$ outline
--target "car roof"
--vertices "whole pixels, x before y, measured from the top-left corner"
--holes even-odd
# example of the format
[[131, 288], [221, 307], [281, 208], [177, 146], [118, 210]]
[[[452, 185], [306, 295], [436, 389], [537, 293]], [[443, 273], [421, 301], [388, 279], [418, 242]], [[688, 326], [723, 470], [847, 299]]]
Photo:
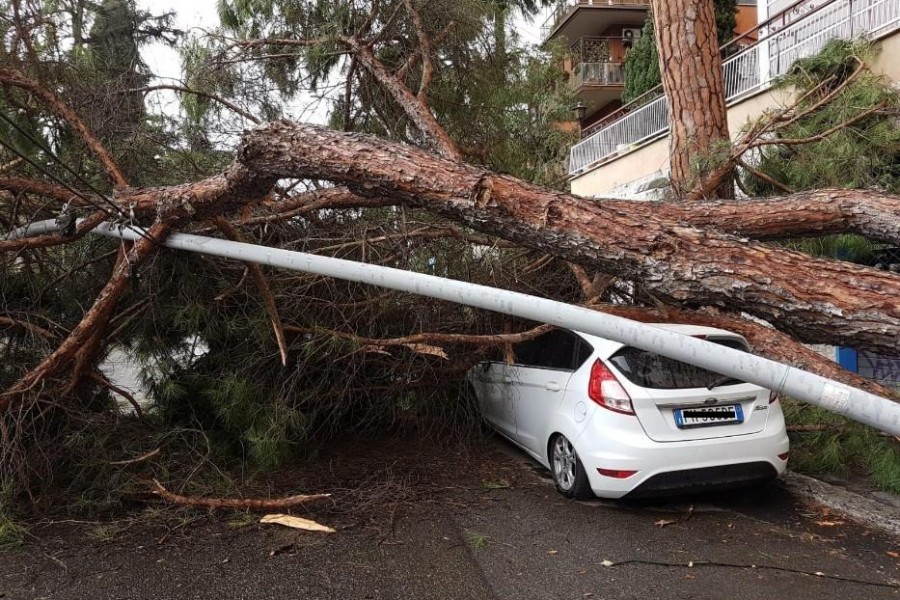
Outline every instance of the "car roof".
[[[745, 338], [739, 334], [723, 329], [705, 326], [685, 324], [663, 323], [646, 323], [649, 325], [684, 335], [693, 336], [726, 337], [736, 339], [740, 339], [746, 342]], [[592, 345], [596, 351], [608, 356], [627, 345], [610, 339], [575, 331], [578, 335], [582, 337]]]

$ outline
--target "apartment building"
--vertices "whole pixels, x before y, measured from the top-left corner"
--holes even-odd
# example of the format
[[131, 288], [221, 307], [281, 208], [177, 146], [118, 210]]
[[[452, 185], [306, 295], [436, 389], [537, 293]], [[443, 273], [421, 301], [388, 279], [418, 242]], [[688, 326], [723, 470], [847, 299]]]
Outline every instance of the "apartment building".
[[[580, 140], [571, 148], [568, 167], [571, 191], [582, 196], [648, 199], [659, 196], [659, 182], [668, 175], [668, 103], [660, 89], [638, 103], [622, 106], [621, 95], [624, 88], [624, 57], [646, 18], [650, 3], [638, 0], [563, 0], [550, 13], [543, 28], [545, 40], [562, 40], [570, 50], [567, 66], [572, 87], [577, 93]], [[788, 100], [770, 89], [772, 79], [785, 72], [796, 59], [815, 54], [831, 39], [865, 36], [878, 41], [883, 49], [872, 69], [900, 82], [900, 0], [762, 0], [740, 2], [736, 32], [743, 35], [744, 48], [724, 60], [724, 79], [730, 129], [735, 136], [748, 120]]]

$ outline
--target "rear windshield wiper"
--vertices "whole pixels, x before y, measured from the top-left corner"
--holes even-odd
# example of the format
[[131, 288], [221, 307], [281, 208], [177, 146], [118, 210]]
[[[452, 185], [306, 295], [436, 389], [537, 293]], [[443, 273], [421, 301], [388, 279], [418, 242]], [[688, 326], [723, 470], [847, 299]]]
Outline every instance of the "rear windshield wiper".
[[711, 383], [706, 389], [712, 390], [714, 388], [730, 383], [745, 383], [741, 380], [730, 376], [724, 376], [716, 380]]

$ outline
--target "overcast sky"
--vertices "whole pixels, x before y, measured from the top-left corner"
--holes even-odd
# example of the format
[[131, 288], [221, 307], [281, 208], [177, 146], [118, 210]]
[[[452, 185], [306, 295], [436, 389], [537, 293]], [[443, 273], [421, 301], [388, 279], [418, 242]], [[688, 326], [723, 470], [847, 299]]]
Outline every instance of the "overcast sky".
[[[138, 0], [138, 6], [149, 11], [153, 14], [159, 14], [169, 11], [176, 12], [176, 27], [188, 31], [192, 29], [211, 29], [219, 25], [216, 9], [217, 0], [184, 0], [180, 1], [170, 0]], [[145, 52], [145, 60], [150, 68], [161, 77], [171, 77], [178, 78], [180, 74], [180, 65], [177, 53], [174, 50], [157, 45]], [[538, 16], [532, 23], [519, 18], [514, 23], [525, 43], [538, 43], [540, 25], [544, 18]]]
[[[219, 24], [216, 8], [217, 0], [138, 0], [137, 5], [153, 14], [160, 14], [170, 11], [175, 12], [175, 27], [188, 32], [202, 33], [202, 30], [214, 29]], [[142, 55], [146, 64], [161, 79], [181, 79], [180, 58], [177, 51], [162, 44], [153, 44], [143, 50]], [[309, 121], [324, 122], [327, 112], [327, 107], [320, 105], [311, 98], [299, 100], [288, 108], [291, 117]], [[540, 16], [530, 22], [518, 17], [513, 23], [524, 42], [535, 44], [539, 42], [539, 30], [544, 18]], [[156, 110], [166, 112], [178, 110], [178, 103], [174, 94], [166, 92], [159, 92], [147, 97], [148, 104], [156, 106]]]

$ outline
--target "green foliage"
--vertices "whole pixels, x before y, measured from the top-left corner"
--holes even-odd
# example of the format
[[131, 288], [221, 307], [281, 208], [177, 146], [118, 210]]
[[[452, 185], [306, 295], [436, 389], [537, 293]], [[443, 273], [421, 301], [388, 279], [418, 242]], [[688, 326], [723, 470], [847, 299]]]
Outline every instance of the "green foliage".
[[[768, 146], [752, 158], [756, 169], [793, 190], [833, 188], [879, 189], [892, 193], [900, 193], [900, 130], [897, 126], [897, 118], [900, 113], [900, 93], [884, 78], [863, 69], [850, 83], [847, 79], [858, 70], [860, 63], [871, 59], [875, 50], [868, 42], [835, 40], [827, 44], [819, 54], [797, 61], [777, 83], [779, 88], [793, 91], [801, 100], [798, 107], [802, 117], [779, 129], [778, 136], [787, 139], [808, 139], [829, 134], [812, 143]], [[843, 235], [810, 241], [797, 240], [790, 243], [791, 247], [817, 255], [866, 262], [876, 245], [855, 235]], [[751, 195], [768, 196], [782, 194], [778, 188], [748, 172], [742, 176], [744, 186]], [[834, 95], [823, 106], [816, 106], [824, 97]], [[868, 110], [876, 110], [871, 114], [855, 119]], [[764, 114], [762, 120], [773, 118], [771, 114]]]
[[[821, 135], [871, 109], [880, 108], [876, 112], [841, 128], [820, 141], [798, 145], [775, 145], [762, 152], [756, 168], [792, 189], [799, 190], [829, 187], [852, 188], [876, 188], [895, 193], [900, 192], [900, 129], [895, 125], [900, 105], [900, 93], [886, 80], [865, 70], [826, 104], [813, 110], [779, 131], [779, 136], [788, 139], [806, 139]], [[798, 106], [799, 110], [810, 109], [821, 99], [839, 87], [859, 67], [859, 60], [869, 59], [873, 49], [865, 42], [832, 41], [817, 55], [797, 62], [779, 82], [781, 89], [794, 89], [797, 95], [807, 95]], [[744, 182], [754, 194], [769, 195], [781, 193], [769, 184], [748, 174]]]
[[622, 98], [623, 104], [630, 102], [650, 90], [661, 84], [661, 78], [658, 53], [652, 16], [648, 14], [647, 19], [643, 27], [641, 37], [634, 42], [626, 57], [625, 64], [625, 83]]
[[491, 540], [489, 536], [475, 531], [467, 531], [465, 536], [466, 542], [472, 549], [479, 550], [483, 549], [488, 546]]
[[20, 523], [14, 519], [4, 514], [0, 514], [0, 551], [4, 551], [18, 546], [24, 543], [25, 537], [27, 533], [27, 529]]
[[[52, 506], [71, 514], [101, 514], [126, 508], [149, 477], [176, 483], [187, 493], [203, 493], [222, 483], [229, 468], [251, 473], [280, 466], [334, 435], [384, 434], [413, 420], [427, 432], [432, 423], [468, 423], [474, 408], [456, 401], [460, 365], [483, 351], [459, 344], [442, 344], [449, 360], [406, 346], [383, 348], [319, 331], [328, 328], [373, 338], [391, 338], [421, 331], [478, 333], [503, 329], [498, 315], [295, 273], [266, 272], [283, 322], [309, 331], [288, 333], [288, 364], [283, 366], [264, 304], [243, 264], [160, 251], [132, 279], [107, 327], [114, 346], [138, 359], [150, 393], [142, 422], [119, 410], [112, 394], [84, 384], [59, 408], [40, 405], [4, 418], [12, 443], [0, 450], [0, 473], [14, 490], [12, 502], [40, 498], [40, 509]], [[537, 2], [417, 2], [435, 43], [435, 72], [429, 98], [431, 110], [473, 162], [559, 188], [566, 183], [560, 167], [572, 137], [554, 124], [567, 119], [572, 101], [559, 68], [561, 52], [523, 48], [505, 19], [511, 10], [531, 10]], [[2, 43], [3, 58], [63, 94], [120, 162], [134, 185], [165, 185], [194, 181], [220, 172], [233, 156], [231, 145], [244, 122], [207, 97], [182, 94], [182, 115], [160, 115], [144, 108], [141, 95], [119, 93], [145, 83], [147, 74], [136, 53], [155, 27], [129, 0], [107, 0], [89, 7], [81, 24], [63, 8], [53, 15], [84, 35], [79, 40], [63, 38], [34, 65]], [[428, 143], [369, 72], [357, 67], [346, 96], [341, 78], [349, 73], [349, 61], [334, 39], [365, 27], [371, 3], [238, 0], [221, 3], [225, 34], [243, 37], [315, 37], [321, 42], [310, 46], [262, 46], [242, 60], [229, 61], [228, 37], [187, 38], [180, 46], [187, 86], [238, 104], [262, 119], [274, 119], [307, 88], [328, 94], [333, 125], [419, 145]], [[416, 238], [415, 231], [445, 229], [448, 223], [424, 211], [394, 208], [326, 211], [242, 230], [254, 242], [417, 270], [570, 299], [578, 288], [569, 272], [558, 264], [535, 263], [541, 254], [466, 240], [471, 232], [460, 228], [459, 237]], [[0, 261], [0, 302], [4, 316], [19, 317], [60, 337], [77, 325], [107, 279], [121, 244], [89, 236], [77, 242]], [[101, 168], [72, 131], [16, 89], [0, 89], [0, 106], [57, 150], [64, 161], [98, 187], [108, 186]], [[419, 42], [402, 1], [390, 1], [372, 22], [373, 52], [394, 72], [417, 55]], [[59, 340], [36, 337], [21, 327], [4, 327], [0, 332], [0, 384], [5, 388], [51, 352]], [[3, 226], [55, 216], [56, 206], [25, 196], [0, 203]], [[0, 133], [46, 165], [49, 157], [3, 128]], [[275, 202], [315, 184], [294, 181], [267, 200]], [[415, 92], [422, 77], [421, 62], [413, 61], [405, 83]], [[123, 466], [110, 464], [144, 454], [160, 447], [156, 458]], [[36, 179], [41, 175], [23, 164], [15, 174]]]
[[736, 26], [737, 0], [714, 0], [714, 4], [717, 33], [717, 38], [719, 46], [723, 46], [734, 38], [734, 33]]
[[[648, 13], [640, 39], [635, 40], [626, 57], [625, 64], [625, 83], [622, 98], [623, 104], [630, 102], [661, 84], [661, 78], [658, 52], [652, 15]], [[736, 25], [737, 0], [715, 0], [715, 11], [718, 45], [723, 45], [733, 38]]]
[[830, 257], [858, 263], [868, 263], [879, 245], [860, 236], [853, 234], [839, 234], [841, 235], [825, 236], [817, 238], [799, 238], [783, 242], [786, 247], [816, 256]]
[[820, 408], [787, 399], [782, 402], [788, 425], [814, 425], [829, 428], [823, 431], [802, 432], [791, 435], [791, 468], [815, 476], [829, 475], [844, 478], [857, 478], [868, 476], [881, 490], [900, 495], [900, 444], [893, 438], [884, 436], [872, 429]]
[[16, 547], [23, 543], [27, 534], [27, 529], [20, 521], [14, 509], [16, 505], [15, 490], [16, 488], [12, 481], [0, 481], [0, 552]]
[[[572, 97], [560, 69], [561, 52], [557, 47], [549, 54], [520, 46], [505, 19], [510, 9], [530, 13], [545, 2], [484, 2], [480, 0], [448, 1], [419, 3], [424, 27], [431, 38], [441, 40], [433, 58], [435, 73], [429, 92], [429, 106], [439, 122], [473, 162], [485, 164], [497, 170], [556, 187], [564, 185], [565, 177], [560, 166], [573, 138], [554, 124], [568, 119]], [[242, 77], [261, 78], [277, 87], [286, 102], [294, 98], [301, 85], [315, 91], [350, 75], [351, 94], [334, 94], [328, 121], [333, 128], [370, 133], [400, 141], [427, 144], [410, 125], [407, 116], [369, 71], [357, 65], [352, 72], [340, 37], [357, 35], [365, 26], [378, 33], [372, 50], [389, 72], [395, 72], [416, 55], [419, 41], [407, 11], [401, 0], [383, 3], [375, 17], [370, 19], [370, 5], [320, 0], [306, 3], [277, 2], [253, 3], [230, 1], [219, 3], [224, 24], [230, 33], [246, 37], [294, 38], [318, 41], [306, 47], [267, 45], [249, 50], [250, 57], [278, 56], [264, 60], [262, 69], [243, 71]], [[405, 82], [411, 91], [417, 91], [421, 76], [421, 62], [415, 60]], [[222, 68], [216, 70], [217, 77], [224, 77]]]

